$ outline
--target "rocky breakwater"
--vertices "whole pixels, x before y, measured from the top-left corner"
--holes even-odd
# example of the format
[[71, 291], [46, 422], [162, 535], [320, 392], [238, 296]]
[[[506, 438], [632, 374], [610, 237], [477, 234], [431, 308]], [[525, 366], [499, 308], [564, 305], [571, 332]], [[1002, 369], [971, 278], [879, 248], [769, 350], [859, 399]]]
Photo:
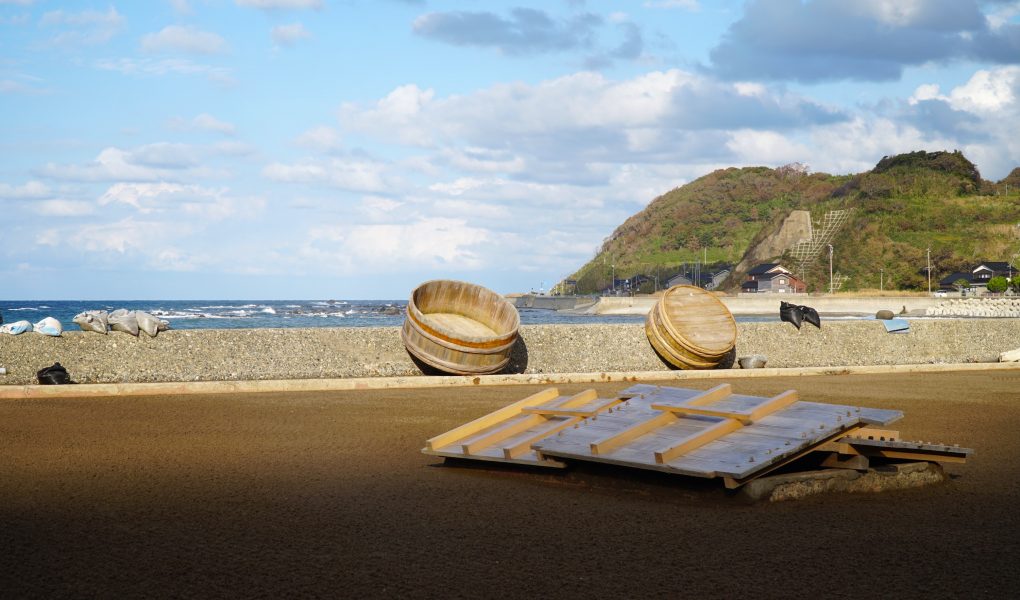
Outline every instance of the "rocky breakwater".
[[1020, 317], [1020, 298], [1004, 298], [966, 298], [949, 300], [928, 308], [925, 312], [926, 316], [953, 317], [978, 317], [1001, 318], [1015, 318]]

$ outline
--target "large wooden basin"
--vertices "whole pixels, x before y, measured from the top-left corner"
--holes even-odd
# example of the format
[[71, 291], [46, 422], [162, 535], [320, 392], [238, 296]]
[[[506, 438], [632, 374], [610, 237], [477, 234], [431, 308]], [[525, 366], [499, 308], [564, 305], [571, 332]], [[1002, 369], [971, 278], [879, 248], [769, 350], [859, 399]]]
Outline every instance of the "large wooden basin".
[[736, 337], [736, 322], [727, 307], [713, 294], [695, 286], [675, 286], [667, 290], [648, 313], [645, 326], [647, 338], [660, 357], [671, 366], [682, 369], [711, 369], [717, 367], [734, 348]]
[[401, 334], [402, 340], [409, 353], [420, 362], [441, 372], [463, 375], [490, 374], [501, 371], [509, 363], [511, 350], [517, 339], [520, 320], [516, 308], [502, 296], [484, 287], [469, 283], [450, 280], [434, 280], [422, 284], [411, 293]]

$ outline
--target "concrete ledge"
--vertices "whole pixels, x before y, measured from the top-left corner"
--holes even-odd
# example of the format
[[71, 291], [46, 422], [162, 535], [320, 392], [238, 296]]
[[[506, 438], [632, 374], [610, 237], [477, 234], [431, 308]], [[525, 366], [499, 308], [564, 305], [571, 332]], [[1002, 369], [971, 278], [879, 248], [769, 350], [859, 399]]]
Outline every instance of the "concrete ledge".
[[33, 398], [56, 398], [237, 393], [300, 392], [387, 389], [522, 385], [545, 385], [626, 382], [661, 382], [664, 386], [692, 380], [738, 379], [769, 377], [830, 376], [864, 374], [927, 373], [965, 371], [1020, 371], [1020, 363], [968, 363], [970, 364], [848, 366], [844, 367], [772, 368], [745, 370], [736, 369], [701, 371], [661, 371], [496, 375], [468, 377], [454, 376], [377, 377], [367, 378], [183, 382], [63, 385], [0, 385], [0, 400], [13, 400]]

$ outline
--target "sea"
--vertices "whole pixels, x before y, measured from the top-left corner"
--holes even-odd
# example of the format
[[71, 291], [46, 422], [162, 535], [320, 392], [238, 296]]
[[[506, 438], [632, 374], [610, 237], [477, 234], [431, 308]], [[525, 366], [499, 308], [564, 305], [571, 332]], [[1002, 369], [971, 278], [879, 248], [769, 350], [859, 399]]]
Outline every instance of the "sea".
[[[144, 311], [168, 322], [171, 329], [230, 329], [338, 327], [386, 327], [403, 325], [407, 300], [332, 300], [162, 300], [0, 301], [0, 315], [5, 323], [24, 320], [34, 323], [50, 316], [60, 321], [64, 330], [79, 330], [72, 318], [83, 311], [124, 309]], [[548, 310], [519, 308], [522, 324], [642, 323], [645, 317], [638, 315], [595, 315], [571, 314]]]

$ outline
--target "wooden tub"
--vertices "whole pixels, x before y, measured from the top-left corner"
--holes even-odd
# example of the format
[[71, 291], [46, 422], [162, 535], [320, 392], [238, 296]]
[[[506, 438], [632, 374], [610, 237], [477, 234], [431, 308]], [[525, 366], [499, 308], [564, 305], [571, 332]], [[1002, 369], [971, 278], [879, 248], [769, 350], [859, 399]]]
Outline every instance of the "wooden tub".
[[511, 350], [517, 340], [520, 321], [516, 308], [499, 294], [478, 285], [453, 280], [434, 280], [422, 284], [413, 291], [408, 303], [405, 320], [401, 332], [401, 338], [408, 352], [421, 363], [441, 372], [463, 375], [491, 374], [501, 371], [509, 363]]
[[713, 294], [695, 286], [674, 286], [665, 292], [648, 313], [645, 326], [647, 338], [655, 351], [668, 364], [679, 369], [711, 369], [720, 365], [730, 354], [735, 346], [736, 334], [736, 323], [727, 307]]

